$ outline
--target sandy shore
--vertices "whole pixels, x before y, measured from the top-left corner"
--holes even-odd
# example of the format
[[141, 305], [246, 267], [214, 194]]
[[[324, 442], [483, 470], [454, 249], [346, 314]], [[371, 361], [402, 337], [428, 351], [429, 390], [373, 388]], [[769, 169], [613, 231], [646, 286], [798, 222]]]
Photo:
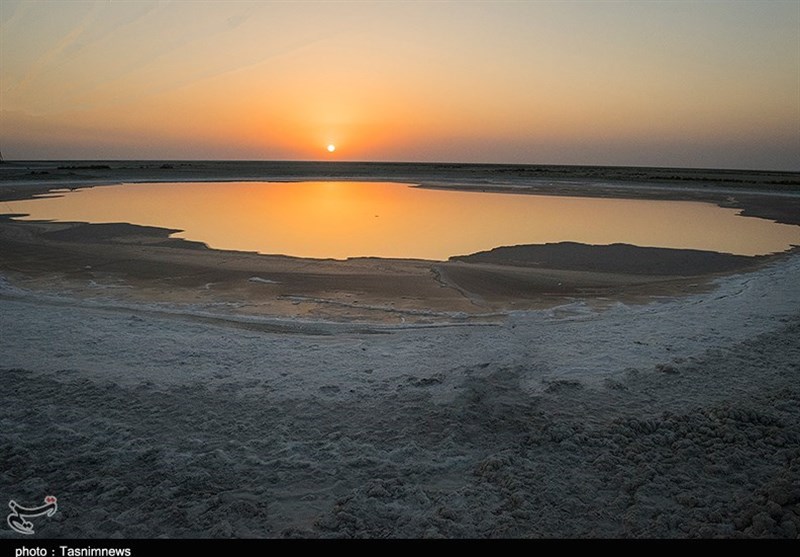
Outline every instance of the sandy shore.
[[796, 287], [800, 258], [794, 257], [749, 273], [723, 279], [713, 292], [597, 311], [581, 302], [547, 311], [518, 312], [497, 324], [410, 326], [374, 325], [367, 329], [307, 323], [293, 330], [240, 326], [235, 322], [182, 314], [173, 307], [106, 305], [3, 287], [0, 297], [0, 352], [4, 354], [0, 386], [4, 493], [30, 498], [45, 492], [59, 496], [59, 514], [36, 525], [40, 536], [601, 536], [796, 536], [800, 495], [800, 391], [797, 387], [800, 357], [800, 292]]
[[579, 298], [607, 304], [609, 300], [646, 301], [653, 297], [705, 289], [712, 277], [763, 265], [770, 257], [746, 257], [695, 251], [646, 248], [620, 245], [605, 248], [566, 243], [488, 252], [444, 262], [366, 258], [345, 260], [316, 260], [205, 249], [203, 245], [167, 237], [171, 231], [123, 224], [96, 225], [16, 222], [0, 216], [0, 267], [4, 276], [19, 287], [39, 291], [57, 291], [86, 299], [100, 297], [132, 302], [191, 304], [239, 314], [353, 321], [416, 322], [486, 319], [512, 310], [551, 307]]
[[[216, 251], [168, 238], [169, 231], [122, 225], [24, 223], [0, 220], [0, 424], [0, 484], [4, 497], [35, 501], [46, 493], [59, 497], [59, 513], [35, 523], [39, 537], [266, 536], [535, 537], [796, 537], [800, 528], [800, 299], [800, 253], [758, 259], [680, 251], [566, 244], [495, 250], [443, 263], [370, 259], [321, 261]], [[753, 189], [752, 181], [792, 181], [794, 175], [772, 175], [706, 174], [716, 187], [688, 189], [657, 181], [637, 190], [633, 174], [666, 170], [627, 170], [628, 181], [617, 176], [606, 188], [607, 195], [703, 197], [792, 221], [792, 184], [777, 184], [774, 197]], [[84, 172], [83, 180], [131, 179], [125, 172], [173, 173], [179, 169], [56, 169], [52, 165], [25, 172], [54, 172], [47, 175], [2, 174], [1, 196], [18, 199]], [[501, 169], [457, 168], [439, 176], [438, 187], [466, 179], [496, 181]], [[407, 166], [390, 168], [396, 176], [431, 171]], [[532, 170], [510, 169], [525, 175], [496, 187], [518, 187]], [[202, 169], [187, 165], [186, 176]]]

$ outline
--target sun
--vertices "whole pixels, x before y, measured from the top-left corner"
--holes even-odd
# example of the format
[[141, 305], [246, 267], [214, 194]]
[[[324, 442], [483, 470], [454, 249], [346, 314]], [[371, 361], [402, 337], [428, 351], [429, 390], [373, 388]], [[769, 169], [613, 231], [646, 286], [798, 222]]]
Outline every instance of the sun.
[[332, 153], [336, 150], [336, 146], [332, 144], [329, 144], [327, 147], [327, 151], [330, 153]]

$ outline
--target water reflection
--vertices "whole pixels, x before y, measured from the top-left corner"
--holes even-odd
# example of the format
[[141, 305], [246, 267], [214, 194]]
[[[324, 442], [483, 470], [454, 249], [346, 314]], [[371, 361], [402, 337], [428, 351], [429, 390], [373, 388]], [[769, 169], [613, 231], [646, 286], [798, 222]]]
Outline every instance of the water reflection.
[[491, 249], [497, 246], [569, 241], [593, 244], [627, 243], [644, 246], [699, 249], [750, 255], [782, 251], [800, 242], [800, 227], [776, 224], [762, 219], [739, 217], [736, 210], [720, 208], [708, 203], [566, 197], [429, 190], [396, 183], [351, 182], [312, 182], [290, 183], [234, 182], [133, 184], [82, 189], [52, 197], [7, 203], [13, 212], [30, 214], [25, 220], [81, 221], [94, 223], [123, 222], [183, 230], [174, 236], [202, 242], [214, 248], [319, 258], [343, 258], [363, 256], [444, 260], [451, 256]]

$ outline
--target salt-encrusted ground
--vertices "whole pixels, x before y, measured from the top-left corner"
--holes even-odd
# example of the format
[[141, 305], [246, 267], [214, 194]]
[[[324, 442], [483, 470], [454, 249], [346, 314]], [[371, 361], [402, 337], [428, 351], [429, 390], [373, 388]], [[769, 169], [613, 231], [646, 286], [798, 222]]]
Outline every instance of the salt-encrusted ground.
[[797, 536], [800, 518], [800, 257], [793, 255], [750, 273], [724, 278], [709, 292], [598, 311], [578, 302], [552, 310], [513, 313], [500, 323], [397, 327], [381, 325], [239, 318], [207, 308], [78, 300], [0, 286], [0, 498], [35, 503], [48, 493], [58, 496], [59, 513], [36, 521], [37, 536], [285, 536]]

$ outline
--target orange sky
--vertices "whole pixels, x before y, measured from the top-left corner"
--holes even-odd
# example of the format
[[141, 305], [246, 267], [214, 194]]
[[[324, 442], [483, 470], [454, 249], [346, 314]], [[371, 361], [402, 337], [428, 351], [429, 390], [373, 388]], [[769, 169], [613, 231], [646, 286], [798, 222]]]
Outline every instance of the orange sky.
[[[201, 2], [22, 2], [0, 1], [0, 148], [6, 158], [302, 159], [497, 162], [772, 168], [800, 170], [800, 2], [456, 2], [305, 3]], [[338, 147], [332, 156], [324, 148], [331, 142]]]

